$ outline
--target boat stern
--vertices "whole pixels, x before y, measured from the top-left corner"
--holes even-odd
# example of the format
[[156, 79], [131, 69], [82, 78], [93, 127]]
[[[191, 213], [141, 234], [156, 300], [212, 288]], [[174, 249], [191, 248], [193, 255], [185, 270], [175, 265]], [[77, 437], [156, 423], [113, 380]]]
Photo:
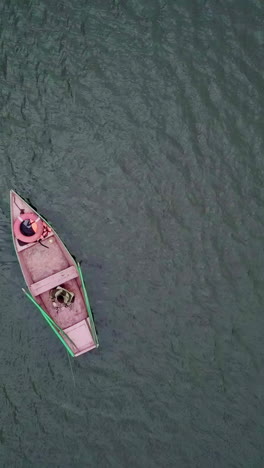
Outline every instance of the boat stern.
[[89, 319], [85, 319], [65, 329], [64, 328], [64, 332], [67, 336], [67, 339], [65, 336], [65, 340], [74, 353], [75, 357], [85, 353], [97, 347], [97, 345], [94, 341], [92, 336], [88, 322], [89, 322]]

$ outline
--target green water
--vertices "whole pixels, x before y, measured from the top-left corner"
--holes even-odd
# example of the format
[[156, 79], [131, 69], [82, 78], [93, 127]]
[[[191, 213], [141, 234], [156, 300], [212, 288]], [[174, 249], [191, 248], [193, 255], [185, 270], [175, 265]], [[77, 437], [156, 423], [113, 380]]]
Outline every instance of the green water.
[[[109, 468], [260, 468], [264, 467], [263, 342], [264, 319], [263, 256], [264, 195], [263, 88], [264, 3], [260, 1], [107, 0], [98, 1], [0, 0], [0, 263], [1, 329], [0, 352], [0, 466], [20, 468]], [[100, 349], [72, 360], [72, 374], [66, 352], [33, 305], [28, 302], [20, 289], [24, 285], [11, 240], [9, 210], [9, 191], [11, 187], [30, 200], [50, 221], [82, 265], [100, 342]]]

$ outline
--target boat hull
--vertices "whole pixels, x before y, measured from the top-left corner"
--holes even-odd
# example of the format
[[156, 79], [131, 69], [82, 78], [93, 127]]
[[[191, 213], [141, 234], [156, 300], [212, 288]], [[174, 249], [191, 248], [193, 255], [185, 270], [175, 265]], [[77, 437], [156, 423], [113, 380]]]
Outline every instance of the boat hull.
[[[91, 311], [80, 268], [50, 224], [21, 197], [11, 190], [10, 197], [12, 234], [14, 245], [23, 275], [31, 296], [33, 300], [46, 315], [47, 321], [53, 324], [64, 342], [71, 355], [78, 356], [99, 346]], [[22, 213], [35, 213], [49, 229], [48, 235], [39, 242], [25, 243], [18, 240], [14, 231], [14, 223]], [[52, 298], [52, 291], [56, 291], [56, 288], [63, 288], [74, 296], [74, 300], [69, 305], [55, 304]]]

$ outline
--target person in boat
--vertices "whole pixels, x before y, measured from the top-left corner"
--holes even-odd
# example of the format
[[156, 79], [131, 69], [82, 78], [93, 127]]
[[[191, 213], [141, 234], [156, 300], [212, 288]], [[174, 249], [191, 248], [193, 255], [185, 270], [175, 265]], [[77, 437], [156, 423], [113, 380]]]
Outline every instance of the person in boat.
[[68, 307], [74, 302], [75, 294], [71, 292], [61, 286], [59, 286], [50, 291], [50, 296], [52, 301], [53, 307], [57, 308], [62, 307]]
[[[31, 241], [30, 237], [35, 236], [38, 229], [38, 226], [36, 221], [30, 219], [26, 219], [21, 222], [20, 226], [20, 230], [21, 234], [25, 237], [23, 237], [24, 243], [28, 239], [29, 244]], [[38, 240], [40, 241], [45, 239], [51, 231], [51, 229], [45, 222], [41, 221], [42, 227], [42, 232]]]

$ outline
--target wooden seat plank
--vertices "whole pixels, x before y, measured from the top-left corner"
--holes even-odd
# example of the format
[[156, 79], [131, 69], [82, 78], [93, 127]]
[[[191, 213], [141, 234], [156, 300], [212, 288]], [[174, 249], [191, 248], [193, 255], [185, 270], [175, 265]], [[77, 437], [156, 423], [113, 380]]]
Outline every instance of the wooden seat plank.
[[67, 268], [46, 278], [31, 285], [30, 289], [33, 296], [37, 296], [62, 284], [65, 282], [69, 281], [79, 276], [77, 271], [75, 267], [71, 266]]

